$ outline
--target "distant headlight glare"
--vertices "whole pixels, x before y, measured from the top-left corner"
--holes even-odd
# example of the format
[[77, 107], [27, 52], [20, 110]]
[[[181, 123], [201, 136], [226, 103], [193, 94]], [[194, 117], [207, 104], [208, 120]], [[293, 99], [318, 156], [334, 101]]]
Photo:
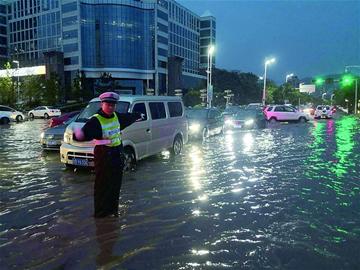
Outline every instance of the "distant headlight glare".
[[200, 124], [196, 123], [194, 123], [189, 126], [190, 131], [194, 133], [199, 131], [200, 129]]
[[251, 125], [255, 122], [254, 121], [253, 119], [250, 119], [245, 121], [245, 125]]
[[226, 125], [233, 125], [233, 121], [231, 119], [227, 119], [225, 122]]

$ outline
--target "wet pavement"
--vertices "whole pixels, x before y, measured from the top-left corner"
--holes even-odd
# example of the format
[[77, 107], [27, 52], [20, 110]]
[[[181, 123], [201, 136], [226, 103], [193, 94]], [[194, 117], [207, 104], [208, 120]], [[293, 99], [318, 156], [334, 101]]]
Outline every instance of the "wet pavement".
[[149, 158], [140, 162], [137, 171], [126, 175], [121, 193], [121, 217], [96, 220], [92, 217], [93, 209], [93, 174], [85, 170], [75, 171], [68, 170], [59, 162], [59, 154], [55, 152], [43, 153], [39, 142], [39, 135], [46, 126], [46, 121], [40, 119], [7, 126], [0, 126], [0, 261], [1, 269], [244, 269], [359, 269], [360, 222], [360, 122], [355, 117], [346, 116], [333, 120], [312, 121], [305, 124], [276, 124], [262, 130], [236, 132], [214, 137], [203, 143], [197, 142], [189, 143], [181, 156], [174, 157], [164, 154]]

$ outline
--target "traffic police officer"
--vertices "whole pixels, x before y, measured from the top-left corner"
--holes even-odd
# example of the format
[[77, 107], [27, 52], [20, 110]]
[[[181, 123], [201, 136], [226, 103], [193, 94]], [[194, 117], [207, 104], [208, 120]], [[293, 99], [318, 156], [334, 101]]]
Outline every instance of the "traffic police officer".
[[119, 99], [119, 95], [112, 92], [105, 92], [99, 96], [101, 103], [101, 109], [80, 129], [74, 130], [74, 136], [76, 140], [83, 141], [88, 141], [93, 140], [95, 144], [94, 153], [94, 160], [96, 177], [94, 187], [94, 217], [104, 217], [112, 215], [117, 216], [118, 214], [119, 196], [121, 187], [124, 162], [123, 148], [121, 136], [121, 131], [136, 121], [141, 119], [141, 115], [137, 113], [119, 113], [115, 111], [117, 103]]

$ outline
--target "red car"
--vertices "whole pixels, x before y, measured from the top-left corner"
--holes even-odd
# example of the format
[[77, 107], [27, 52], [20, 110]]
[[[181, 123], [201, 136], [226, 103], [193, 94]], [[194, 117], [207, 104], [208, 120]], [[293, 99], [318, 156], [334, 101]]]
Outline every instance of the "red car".
[[65, 122], [74, 116], [80, 113], [80, 111], [75, 111], [67, 113], [66, 113], [58, 117], [52, 118], [49, 121], [49, 127], [54, 127], [64, 123]]

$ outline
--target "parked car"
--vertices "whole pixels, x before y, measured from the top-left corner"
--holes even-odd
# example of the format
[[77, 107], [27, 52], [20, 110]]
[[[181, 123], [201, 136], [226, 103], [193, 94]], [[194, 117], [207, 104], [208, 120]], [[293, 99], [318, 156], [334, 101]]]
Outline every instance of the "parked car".
[[330, 106], [328, 105], [318, 105], [316, 108], [314, 115], [314, 117], [315, 119], [324, 118], [328, 119], [333, 117], [333, 112]]
[[75, 111], [67, 113], [66, 113], [58, 117], [54, 117], [49, 120], [49, 127], [55, 127], [55, 126], [63, 124], [65, 122], [66, 122], [74, 116], [79, 114], [80, 111]]
[[255, 109], [263, 109], [263, 107], [262, 103], [249, 103], [246, 107], [247, 110], [253, 109], [257, 110]]
[[230, 129], [246, 129], [265, 128], [266, 126], [266, 120], [262, 111], [263, 110], [256, 109], [258, 110], [250, 109], [245, 109], [236, 113], [236, 115], [230, 121], [226, 123], [226, 127]]
[[74, 121], [78, 115], [78, 114], [74, 115], [69, 119], [63, 123], [58, 125], [54, 127], [49, 128], [40, 134], [40, 143], [43, 149], [46, 150], [59, 150], [60, 146], [61, 146], [61, 142], [64, 136], [64, 132], [65, 132], [67, 126]]
[[223, 132], [224, 124], [224, 119], [221, 113], [218, 109], [212, 108], [203, 108], [199, 109], [190, 109], [186, 110], [186, 115], [188, 119], [189, 123], [189, 138], [199, 138], [204, 139], [209, 137], [213, 135], [219, 134]]
[[61, 115], [61, 111], [51, 106], [39, 106], [34, 109], [29, 111], [28, 114], [29, 117], [33, 119], [33, 118], [38, 117], [43, 117], [46, 119], [50, 118], [51, 117], [59, 116]]
[[[120, 96], [116, 109], [119, 113], [136, 112], [143, 114], [143, 119], [122, 130], [122, 142], [124, 147], [125, 163], [125, 171], [134, 167], [137, 161], [149, 156], [159, 153], [166, 149], [170, 149], [173, 154], [177, 155], [181, 153], [183, 146], [188, 140], [188, 125], [185, 114], [183, 102], [180, 97], [160, 96], [141, 96], [133, 95], [131, 96]], [[100, 109], [101, 105], [99, 97], [91, 100], [87, 106], [79, 115], [76, 120], [69, 125], [66, 129], [60, 151], [61, 162], [69, 166], [73, 165], [78, 166], [94, 166], [94, 142], [90, 141], [86, 142], [80, 142], [73, 139], [73, 129], [80, 128]]]
[[2, 105], [0, 105], [0, 113], [2, 113], [2, 115], [6, 116], [10, 121], [14, 121], [19, 122], [24, 120], [25, 119], [25, 115], [21, 112], [14, 109], [10, 107]]
[[229, 106], [227, 107], [226, 107], [224, 111], [222, 113], [224, 120], [225, 121], [232, 118], [237, 112], [241, 110], [241, 107], [239, 106]]
[[265, 111], [264, 111], [266, 119], [267, 120], [271, 122], [282, 121], [294, 121], [305, 122], [310, 120], [310, 116], [309, 115], [294, 108], [286, 105], [273, 105], [268, 107], [267, 107]]
[[7, 115], [2, 112], [0, 112], [0, 125], [6, 125], [10, 123], [10, 119]]

